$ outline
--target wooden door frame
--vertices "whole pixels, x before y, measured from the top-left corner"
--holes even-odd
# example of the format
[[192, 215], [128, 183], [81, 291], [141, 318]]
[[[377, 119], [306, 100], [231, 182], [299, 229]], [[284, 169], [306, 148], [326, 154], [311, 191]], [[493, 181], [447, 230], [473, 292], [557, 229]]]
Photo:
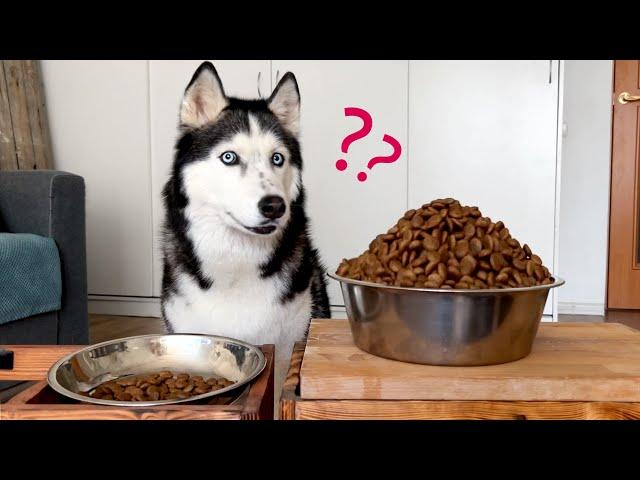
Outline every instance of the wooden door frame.
[[611, 211], [612, 195], [613, 163], [614, 117], [615, 93], [615, 73], [617, 60], [612, 60], [611, 77], [611, 99], [610, 113], [611, 117], [610, 128], [609, 157], [609, 177], [608, 181], [609, 189], [609, 199], [607, 207], [607, 215], [608, 221], [607, 226], [608, 230], [607, 233], [606, 256], [605, 281], [604, 314], [606, 318], [608, 307], [609, 279], [609, 268], [610, 258], [609, 254], [610, 250], [611, 234]]

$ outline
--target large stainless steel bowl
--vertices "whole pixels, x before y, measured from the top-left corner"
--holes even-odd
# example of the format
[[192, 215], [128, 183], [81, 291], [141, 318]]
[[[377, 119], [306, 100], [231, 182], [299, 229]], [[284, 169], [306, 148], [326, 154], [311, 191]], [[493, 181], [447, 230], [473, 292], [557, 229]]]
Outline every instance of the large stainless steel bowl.
[[548, 285], [520, 288], [471, 290], [411, 288], [397, 287], [353, 280], [329, 273], [330, 277], [340, 282], [354, 342], [360, 349], [378, 356], [407, 362], [436, 365], [465, 366], [499, 364], [520, 359], [530, 354], [550, 289], [563, 285], [565, 281], [555, 277], [555, 283]]
[[[193, 334], [152, 334], [125, 338], [99, 343], [80, 350], [61, 359], [52, 366], [48, 373], [48, 383], [55, 390], [61, 394], [76, 400], [97, 404], [133, 407], [139, 407], [197, 401], [206, 398], [220, 395], [246, 384], [262, 372], [266, 364], [265, 356], [260, 349], [252, 345], [227, 337]], [[184, 399], [161, 400], [142, 402], [105, 400], [84, 396], [80, 392], [87, 392], [104, 382], [132, 375], [155, 373], [165, 370], [206, 377], [221, 376], [235, 382], [232, 386]]]

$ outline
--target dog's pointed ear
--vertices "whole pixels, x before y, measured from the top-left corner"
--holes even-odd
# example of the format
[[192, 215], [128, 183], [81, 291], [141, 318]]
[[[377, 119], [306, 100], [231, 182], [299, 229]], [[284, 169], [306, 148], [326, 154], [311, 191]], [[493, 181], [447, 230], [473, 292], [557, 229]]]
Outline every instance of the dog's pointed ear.
[[270, 109], [276, 116], [284, 127], [296, 135], [299, 133], [300, 101], [300, 96], [297, 82], [295, 77], [291, 72], [287, 72], [279, 82], [267, 102]]
[[180, 120], [181, 126], [189, 128], [199, 128], [209, 123], [214, 122], [221, 112], [228, 104], [228, 100], [223, 89], [222, 83], [213, 65], [209, 62], [204, 62], [198, 67], [185, 91], [180, 111]]

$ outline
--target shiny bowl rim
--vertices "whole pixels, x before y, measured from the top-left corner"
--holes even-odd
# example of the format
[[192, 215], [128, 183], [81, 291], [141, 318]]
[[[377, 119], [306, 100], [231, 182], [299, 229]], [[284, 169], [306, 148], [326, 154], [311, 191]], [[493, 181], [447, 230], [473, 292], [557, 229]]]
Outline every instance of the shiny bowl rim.
[[[216, 396], [235, 389], [247, 384], [263, 372], [267, 363], [266, 358], [261, 349], [254, 345], [234, 338], [222, 336], [192, 333], [171, 333], [169, 334], [149, 334], [126, 337], [106, 341], [87, 346], [69, 354], [60, 359], [51, 366], [47, 374], [47, 381], [50, 387], [60, 394], [82, 402], [108, 406], [130, 407], [130, 408], [177, 404], [195, 401]], [[112, 344], [136, 339], [158, 337], [168, 337], [171, 336], [183, 336], [198, 337], [224, 341], [245, 347], [257, 354], [259, 362], [258, 366], [248, 377], [225, 388], [183, 399], [175, 399], [140, 402], [98, 399], [78, 394], [67, 389], [56, 380], [55, 375], [62, 364], [77, 354], [100, 347]]]
[[528, 287], [521, 287], [497, 289], [496, 288], [488, 289], [455, 289], [419, 288], [403, 287], [391, 285], [387, 285], [346, 278], [333, 273], [327, 272], [329, 277], [342, 283], [352, 284], [381, 289], [396, 290], [406, 292], [423, 292], [449, 294], [454, 294], [454, 293], [471, 295], [488, 294], [507, 294], [517, 292], [526, 292], [540, 290], [545, 290], [555, 288], [565, 284], [565, 280], [557, 276], [552, 277], [555, 281], [551, 284]]

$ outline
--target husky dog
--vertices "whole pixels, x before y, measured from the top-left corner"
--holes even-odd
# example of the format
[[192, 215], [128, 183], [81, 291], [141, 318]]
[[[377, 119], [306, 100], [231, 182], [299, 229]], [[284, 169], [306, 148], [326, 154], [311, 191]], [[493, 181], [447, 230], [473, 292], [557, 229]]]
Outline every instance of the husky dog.
[[165, 218], [163, 232], [163, 253], [164, 261], [161, 306], [166, 327], [169, 332], [200, 333], [232, 337], [254, 344], [276, 344], [275, 378], [276, 400], [279, 395], [294, 342], [306, 337], [310, 318], [328, 318], [330, 312], [323, 267], [308, 235], [308, 221], [304, 210], [305, 196], [301, 175], [302, 159], [298, 140], [300, 97], [296, 80], [292, 72], [284, 75], [268, 100], [245, 100], [226, 96], [220, 79], [213, 65], [206, 61], [195, 72], [185, 91], [180, 111], [179, 132], [172, 171], [163, 191]]

